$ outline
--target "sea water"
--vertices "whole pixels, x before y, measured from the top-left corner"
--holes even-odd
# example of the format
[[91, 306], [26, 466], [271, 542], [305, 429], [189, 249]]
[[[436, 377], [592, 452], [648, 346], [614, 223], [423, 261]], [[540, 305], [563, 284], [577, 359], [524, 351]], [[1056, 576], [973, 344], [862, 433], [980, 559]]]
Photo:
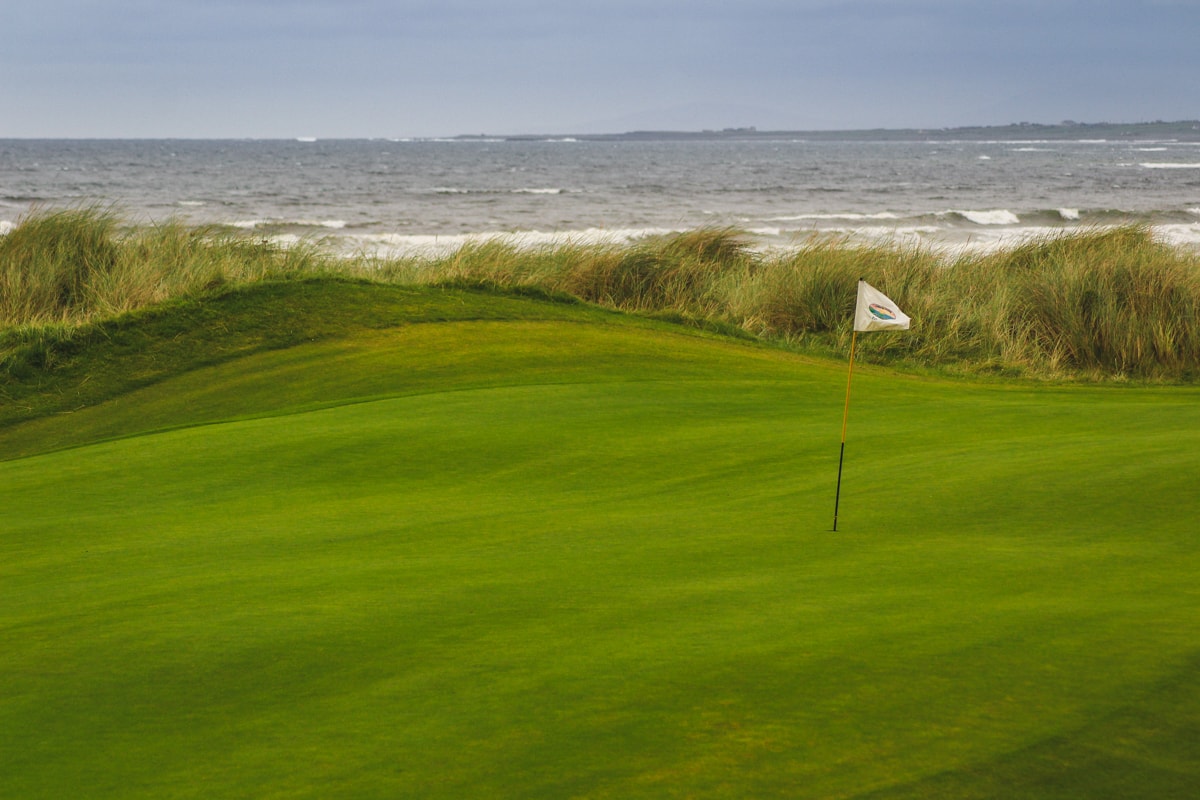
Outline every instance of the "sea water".
[[353, 140], [0, 140], [0, 234], [34, 210], [101, 205], [139, 224], [168, 221], [234, 226], [283, 243], [311, 238], [343, 252], [401, 255], [447, 251], [470, 241], [502, 236], [524, 246], [555, 242], [625, 242], [650, 234], [706, 227], [732, 227], [745, 231], [761, 248], [793, 248], [821, 235], [853, 240], [957, 248], [997, 248], [1037, 236], [1129, 222], [1147, 223], [1165, 241], [1183, 247], [1200, 247], [1200, 141], [905, 141], [809, 140], [784, 134], [745, 140], [620, 139], [611, 141], [565, 139]]

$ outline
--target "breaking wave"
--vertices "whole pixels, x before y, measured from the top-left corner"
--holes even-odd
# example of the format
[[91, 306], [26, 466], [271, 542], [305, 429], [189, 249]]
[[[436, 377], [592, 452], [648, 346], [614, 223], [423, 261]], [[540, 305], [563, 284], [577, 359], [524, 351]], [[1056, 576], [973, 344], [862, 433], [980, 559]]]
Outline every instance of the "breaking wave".
[[782, 222], [811, 220], [815, 221], [824, 220], [839, 220], [856, 221], [901, 219], [900, 215], [892, 212], [862, 213], [845, 212], [843, 213], [818, 213], [800, 214], [787, 216], [769, 217], [765, 221], [776, 222]]
[[520, 249], [530, 249], [568, 245], [613, 245], [626, 244], [646, 237], [676, 233], [683, 229], [667, 228], [633, 228], [617, 229], [590, 228], [574, 231], [499, 231], [459, 234], [401, 234], [389, 233], [363, 234], [353, 237], [357, 251], [384, 258], [446, 256], [468, 245], [500, 243]]
[[286, 227], [319, 228], [334, 230], [340, 230], [346, 228], [348, 224], [346, 221], [337, 219], [321, 220], [289, 220], [254, 219], [250, 220], [237, 220], [227, 223], [231, 227], [247, 230], [253, 230], [261, 228], [279, 228]]
[[947, 216], [960, 218], [977, 225], [991, 226], [996, 225], [1018, 225], [1022, 221], [1016, 214], [1006, 209], [998, 209], [994, 210], [951, 210], [943, 213]]
[[521, 187], [509, 189], [499, 188], [470, 188], [438, 186], [430, 188], [428, 191], [433, 194], [446, 195], [502, 195], [521, 194], [544, 195], [557, 195], [571, 193], [576, 190], [554, 187]]

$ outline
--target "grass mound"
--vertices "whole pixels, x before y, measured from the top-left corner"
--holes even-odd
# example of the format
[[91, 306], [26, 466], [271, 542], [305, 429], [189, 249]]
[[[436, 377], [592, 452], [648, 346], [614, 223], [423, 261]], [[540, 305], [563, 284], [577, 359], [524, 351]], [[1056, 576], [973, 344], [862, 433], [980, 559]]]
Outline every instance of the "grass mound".
[[[552, 300], [532, 304], [519, 296], [446, 287], [437, 289], [384, 286], [348, 281], [313, 278], [280, 283], [259, 283], [227, 288], [204, 297], [182, 299], [112, 319], [72, 328], [35, 329], [10, 333], [5, 375], [0, 373], [0, 430], [25, 420], [70, 412], [100, 403], [132, 390], [201, 368], [258, 353], [294, 347], [301, 344], [343, 338], [352, 334], [428, 322], [481, 319], [560, 318], [568, 312]], [[569, 313], [579, 319], [604, 318], [605, 311], [579, 308]]]
[[79, 330], [74, 353], [21, 381], [23, 413], [10, 412], [0, 434], [5, 510], [0, 536], [0, 795], [18, 797], [750, 797], [1183, 797], [1200, 778], [1200, 665], [1193, 462], [1200, 439], [1200, 406], [1192, 388], [1054, 387], [920, 379], [865, 365], [856, 375], [839, 534], [829, 533], [845, 365], [586, 306], [458, 289], [299, 280], [229, 291]]

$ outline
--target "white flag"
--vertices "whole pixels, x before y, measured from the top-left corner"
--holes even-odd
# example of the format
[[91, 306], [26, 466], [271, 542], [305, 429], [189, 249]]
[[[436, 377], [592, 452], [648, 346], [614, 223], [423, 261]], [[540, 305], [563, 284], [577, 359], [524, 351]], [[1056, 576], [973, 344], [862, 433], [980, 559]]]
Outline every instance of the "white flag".
[[854, 331], [897, 330], [907, 330], [910, 326], [910, 318], [901, 311], [893, 301], [861, 279], [858, 284], [858, 290], [854, 326]]

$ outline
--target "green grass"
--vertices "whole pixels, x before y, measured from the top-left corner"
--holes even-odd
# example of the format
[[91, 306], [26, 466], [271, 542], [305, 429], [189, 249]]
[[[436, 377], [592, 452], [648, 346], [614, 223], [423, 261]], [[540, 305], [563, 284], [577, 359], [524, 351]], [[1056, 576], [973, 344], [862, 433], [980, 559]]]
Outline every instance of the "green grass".
[[1200, 780], [1200, 559], [1195, 548], [1200, 401], [1195, 389], [977, 384], [856, 368], [839, 533], [830, 532], [846, 365], [576, 304], [453, 289], [297, 281], [223, 292], [80, 330], [56, 364], [9, 380], [0, 435], [0, 797], [442, 797], [1187, 798]]

